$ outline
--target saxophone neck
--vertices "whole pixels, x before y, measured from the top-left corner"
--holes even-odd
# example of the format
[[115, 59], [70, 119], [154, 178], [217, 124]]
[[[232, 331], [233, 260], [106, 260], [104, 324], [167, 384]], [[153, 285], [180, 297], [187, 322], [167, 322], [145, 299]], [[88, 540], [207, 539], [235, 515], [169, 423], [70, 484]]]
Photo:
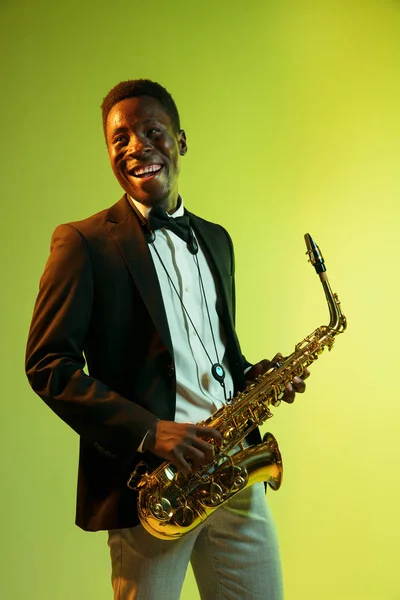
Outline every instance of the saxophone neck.
[[341, 310], [341, 304], [337, 294], [332, 292], [327, 275], [325, 270], [325, 272], [319, 274], [320, 279], [323, 287], [328, 305], [330, 316], [329, 328], [336, 333], [342, 333], [346, 329], [347, 325], [347, 321]]
[[347, 323], [346, 318], [341, 311], [340, 302], [337, 295], [332, 292], [327, 275], [325, 264], [320, 248], [316, 244], [310, 234], [305, 234], [305, 240], [307, 248], [307, 252], [310, 261], [318, 274], [324, 290], [329, 309], [330, 317], [329, 328], [333, 334], [341, 333], [346, 329]]

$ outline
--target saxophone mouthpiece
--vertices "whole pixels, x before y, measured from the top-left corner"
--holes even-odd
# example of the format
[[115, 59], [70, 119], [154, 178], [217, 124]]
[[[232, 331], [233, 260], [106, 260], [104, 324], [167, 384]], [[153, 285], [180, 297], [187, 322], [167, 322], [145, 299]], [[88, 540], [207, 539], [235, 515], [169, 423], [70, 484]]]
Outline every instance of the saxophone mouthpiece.
[[320, 274], [326, 271], [324, 260], [321, 252], [319, 248], [314, 241], [310, 234], [306, 233], [304, 236], [307, 248], [307, 253], [309, 256], [310, 261], [316, 270], [317, 274]]

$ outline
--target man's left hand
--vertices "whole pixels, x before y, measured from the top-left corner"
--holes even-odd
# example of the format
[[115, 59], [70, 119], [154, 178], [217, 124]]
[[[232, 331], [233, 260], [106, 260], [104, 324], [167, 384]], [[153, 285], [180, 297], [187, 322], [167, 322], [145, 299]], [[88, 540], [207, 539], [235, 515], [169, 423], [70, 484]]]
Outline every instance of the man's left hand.
[[[256, 377], [277, 366], [277, 365], [285, 360], [281, 353], [277, 353], [272, 360], [264, 359], [254, 365], [246, 374], [246, 383], [248, 385], [254, 381]], [[295, 399], [296, 393], [304, 393], [306, 386], [304, 380], [308, 378], [310, 374], [308, 370], [305, 368], [301, 378], [296, 376], [295, 376], [291, 382], [287, 383], [284, 393], [281, 399], [282, 400], [288, 403], [293, 403]]]

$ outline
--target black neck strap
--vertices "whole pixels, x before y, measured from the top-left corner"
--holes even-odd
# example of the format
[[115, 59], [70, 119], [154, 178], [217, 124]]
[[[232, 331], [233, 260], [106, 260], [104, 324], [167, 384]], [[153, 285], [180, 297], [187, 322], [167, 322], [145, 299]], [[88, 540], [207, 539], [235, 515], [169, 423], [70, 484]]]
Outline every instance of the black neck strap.
[[223, 389], [225, 402], [228, 400], [226, 392], [225, 381], [225, 371], [219, 360], [218, 352], [213, 328], [209, 309], [199, 262], [197, 254], [198, 252], [198, 245], [192, 229], [191, 230], [191, 235], [195, 243], [196, 252], [189, 249], [192, 254], [198, 270], [201, 293], [205, 303], [207, 315], [217, 361], [216, 363], [213, 362], [209, 353], [203, 341], [200, 336], [196, 327], [165, 265], [154, 243], [155, 239], [155, 235], [153, 231], [147, 240], [152, 246], [166, 274], [168, 279], [174, 290], [186, 315], [198, 338], [211, 365], [211, 372], [215, 380], [218, 381]]

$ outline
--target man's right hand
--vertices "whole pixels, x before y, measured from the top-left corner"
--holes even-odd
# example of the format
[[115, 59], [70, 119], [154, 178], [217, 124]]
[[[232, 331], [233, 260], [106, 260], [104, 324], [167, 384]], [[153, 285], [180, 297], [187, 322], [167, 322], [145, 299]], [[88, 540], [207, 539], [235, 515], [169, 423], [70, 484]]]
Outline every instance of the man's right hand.
[[214, 458], [214, 444], [204, 440], [209, 439], [213, 440], [217, 446], [221, 445], [223, 439], [221, 434], [215, 429], [203, 426], [185, 423], [178, 423], [171, 421], [159, 420], [152, 429], [148, 433], [144, 442], [143, 447], [144, 451], [149, 451], [157, 456], [173, 463], [180, 472], [189, 475], [196, 470], [200, 466], [211, 462]]

